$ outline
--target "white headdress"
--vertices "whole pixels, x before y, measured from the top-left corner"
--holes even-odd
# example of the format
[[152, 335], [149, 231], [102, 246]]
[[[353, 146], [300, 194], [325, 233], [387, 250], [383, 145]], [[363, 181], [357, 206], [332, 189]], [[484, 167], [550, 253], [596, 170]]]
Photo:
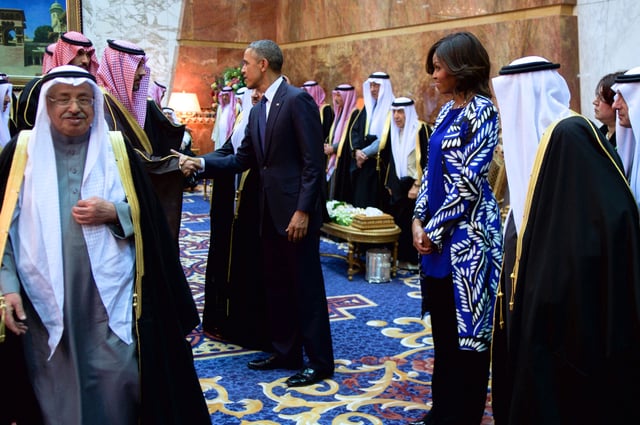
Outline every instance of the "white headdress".
[[627, 104], [628, 112], [628, 116], [631, 124], [631, 128], [621, 126], [618, 117], [616, 120], [616, 141], [618, 153], [623, 163], [625, 172], [630, 184], [631, 190], [640, 206], [640, 97], [640, 67], [636, 67], [629, 70], [622, 75], [617, 77], [612, 88], [616, 93], [616, 98], [621, 94]]
[[522, 221], [529, 179], [539, 142], [546, 128], [555, 121], [569, 115], [570, 92], [567, 83], [557, 70], [560, 66], [538, 56], [529, 56], [515, 60], [500, 70], [500, 75], [492, 80], [500, 114], [502, 129], [502, 139], [509, 190], [510, 205], [517, 231], [519, 231]]
[[[52, 69], [44, 78], [39, 99], [36, 123], [29, 140], [24, 180], [18, 207], [17, 235], [13, 234], [17, 245], [16, 258], [21, 282], [49, 334], [50, 356], [54, 353], [63, 333], [64, 289], [64, 276], [62, 252], [62, 240], [59, 205], [57, 171], [47, 99], [49, 90], [56, 84], [80, 85], [89, 84], [93, 89], [95, 113], [90, 132], [80, 196], [84, 199], [95, 196], [114, 202], [125, 201], [125, 196], [104, 118], [103, 95], [93, 76], [83, 69], [75, 66], [66, 65]], [[126, 343], [132, 343], [132, 300], [134, 261], [134, 246], [129, 240], [116, 239], [106, 225], [81, 225], [90, 259], [92, 273], [102, 301], [109, 316], [109, 325], [113, 332]], [[17, 226], [12, 226], [13, 233]]]
[[[368, 133], [380, 137], [392, 102], [395, 96], [394, 96], [390, 80], [390, 76], [384, 72], [373, 72], [363, 84], [363, 97], [369, 125], [368, 129]], [[380, 85], [377, 101], [374, 100], [371, 94], [370, 87], [370, 83], [375, 83]]]
[[407, 170], [409, 155], [415, 150], [417, 133], [420, 127], [414, 101], [406, 97], [399, 97], [394, 100], [391, 106], [391, 110], [404, 110], [405, 114], [405, 124], [401, 135], [399, 127], [393, 121], [390, 129], [391, 135], [391, 145], [397, 178], [401, 178], [407, 176]]

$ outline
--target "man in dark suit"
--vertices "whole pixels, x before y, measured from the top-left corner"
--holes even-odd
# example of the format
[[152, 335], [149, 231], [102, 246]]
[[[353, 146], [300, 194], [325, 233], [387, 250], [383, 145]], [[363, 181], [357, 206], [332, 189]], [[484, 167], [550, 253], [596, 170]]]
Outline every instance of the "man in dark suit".
[[[202, 169], [202, 177], [208, 178], [225, 173], [237, 173], [256, 165], [259, 172], [259, 208], [257, 214], [261, 242], [259, 256], [266, 290], [273, 354], [267, 358], [250, 361], [248, 367], [255, 370], [288, 369], [301, 369], [286, 381], [289, 387], [309, 385], [333, 375], [334, 363], [330, 326], [319, 249], [319, 231], [323, 218], [324, 155], [321, 124], [317, 106], [309, 94], [285, 81], [281, 73], [283, 55], [278, 45], [270, 40], [253, 41], [244, 52], [242, 72], [248, 88], [264, 93], [263, 100], [252, 108], [244, 138], [235, 155], [225, 156], [208, 154], [200, 158], [180, 157], [180, 167], [186, 175], [197, 169]], [[309, 361], [304, 363], [304, 353]]]

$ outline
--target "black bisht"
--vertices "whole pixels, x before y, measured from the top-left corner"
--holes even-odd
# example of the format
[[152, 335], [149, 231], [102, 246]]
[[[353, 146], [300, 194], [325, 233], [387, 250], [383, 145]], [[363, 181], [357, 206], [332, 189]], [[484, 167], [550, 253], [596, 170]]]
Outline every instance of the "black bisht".
[[[507, 361], [511, 368], [510, 397], [507, 410], [508, 424], [605, 424], [640, 423], [640, 411], [637, 407], [640, 391], [640, 252], [640, 224], [637, 205], [624, 176], [621, 162], [611, 145], [582, 116], [563, 119], [553, 130], [538, 173], [531, 173], [535, 183], [530, 210], [526, 212], [521, 230], [522, 246], [520, 259], [516, 269], [515, 304], [510, 320], [510, 348]], [[494, 367], [500, 367], [504, 359], [493, 357]]]

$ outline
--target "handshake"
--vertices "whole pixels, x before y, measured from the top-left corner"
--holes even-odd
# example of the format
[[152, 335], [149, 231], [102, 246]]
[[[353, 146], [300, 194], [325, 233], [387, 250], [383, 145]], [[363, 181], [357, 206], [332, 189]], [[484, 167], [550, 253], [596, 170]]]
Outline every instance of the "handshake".
[[185, 177], [189, 177], [193, 175], [199, 171], [203, 168], [202, 163], [200, 158], [188, 156], [177, 151], [172, 149], [171, 152], [173, 154], [178, 155], [178, 165], [179, 169]]

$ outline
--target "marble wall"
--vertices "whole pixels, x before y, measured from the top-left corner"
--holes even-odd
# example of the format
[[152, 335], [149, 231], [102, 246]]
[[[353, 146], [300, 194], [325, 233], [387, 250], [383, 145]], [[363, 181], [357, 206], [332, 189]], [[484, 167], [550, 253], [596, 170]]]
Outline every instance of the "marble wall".
[[[476, 34], [486, 47], [492, 59], [492, 75], [496, 75], [500, 67], [523, 55], [539, 55], [562, 64], [560, 71], [567, 80], [573, 94], [572, 107], [592, 117], [593, 88], [602, 74], [634, 66], [639, 30], [632, 27], [640, 12], [640, 3], [635, 0], [234, 0], [113, 0], [107, 3], [99, 0], [82, 0], [84, 31], [101, 50], [109, 38], [123, 38], [137, 43], [147, 51], [154, 79], [177, 91], [197, 92], [202, 108], [210, 106], [210, 84], [226, 67], [239, 65], [244, 48], [252, 39], [272, 38], [282, 46], [285, 56], [284, 71], [297, 86], [310, 79], [318, 80], [328, 93], [336, 84], [347, 82], [355, 85], [361, 95], [362, 81], [373, 71], [382, 70], [390, 73], [395, 94], [415, 97], [421, 118], [430, 121], [441, 101], [423, 67], [426, 53], [432, 42], [452, 31], [467, 30]], [[199, 123], [195, 143], [204, 153], [210, 149], [208, 123]]]
[[182, 0], [112, 0], [107, 2], [100, 0], [82, 0], [82, 19], [83, 33], [95, 44], [99, 59], [109, 39], [116, 39], [127, 40], [137, 44], [144, 49], [148, 57], [148, 64], [151, 70], [151, 79], [167, 86], [171, 84], [173, 77], [175, 54], [178, 43], [177, 36], [181, 18]]
[[640, 20], [640, 3], [636, 0], [578, 0], [579, 34], [579, 73], [575, 77], [580, 81], [581, 93], [580, 102], [583, 114], [592, 119], [594, 118], [592, 101], [594, 100], [596, 86], [601, 77], [609, 73], [628, 69], [640, 66], [640, 28], [637, 24]]
[[[191, 0], [184, 8], [174, 89], [197, 90], [212, 67], [220, 69], [237, 64], [247, 41], [258, 38], [273, 38], [282, 46], [285, 57], [283, 71], [296, 86], [307, 80], [316, 80], [328, 91], [339, 83], [352, 83], [360, 95], [363, 82], [371, 72], [382, 70], [390, 74], [395, 96], [414, 97], [419, 115], [432, 123], [439, 106], [443, 101], [433, 88], [430, 76], [426, 74], [424, 63], [428, 48], [442, 36], [454, 31], [468, 30], [476, 34], [486, 47], [492, 59], [493, 75], [503, 65], [520, 56], [535, 54], [563, 63], [562, 72], [572, 76], [578, 73], [578, 52], [568, 40], [577, 40], [578, 27], [573, 0], [523, 0], [517, 1], [473, 0], [460, 1], [388, 0], [366, 0], [358, 1], [328, 0], [266, 1], [238, 0], [231, 3], [225, 0]], [[204, 17], [212, 14], [248, 17], [237, 21], [232, 31], [225, 26], [206, 25]], [[581, 89], [574, 78], [569, 83], [573, 93]]]

